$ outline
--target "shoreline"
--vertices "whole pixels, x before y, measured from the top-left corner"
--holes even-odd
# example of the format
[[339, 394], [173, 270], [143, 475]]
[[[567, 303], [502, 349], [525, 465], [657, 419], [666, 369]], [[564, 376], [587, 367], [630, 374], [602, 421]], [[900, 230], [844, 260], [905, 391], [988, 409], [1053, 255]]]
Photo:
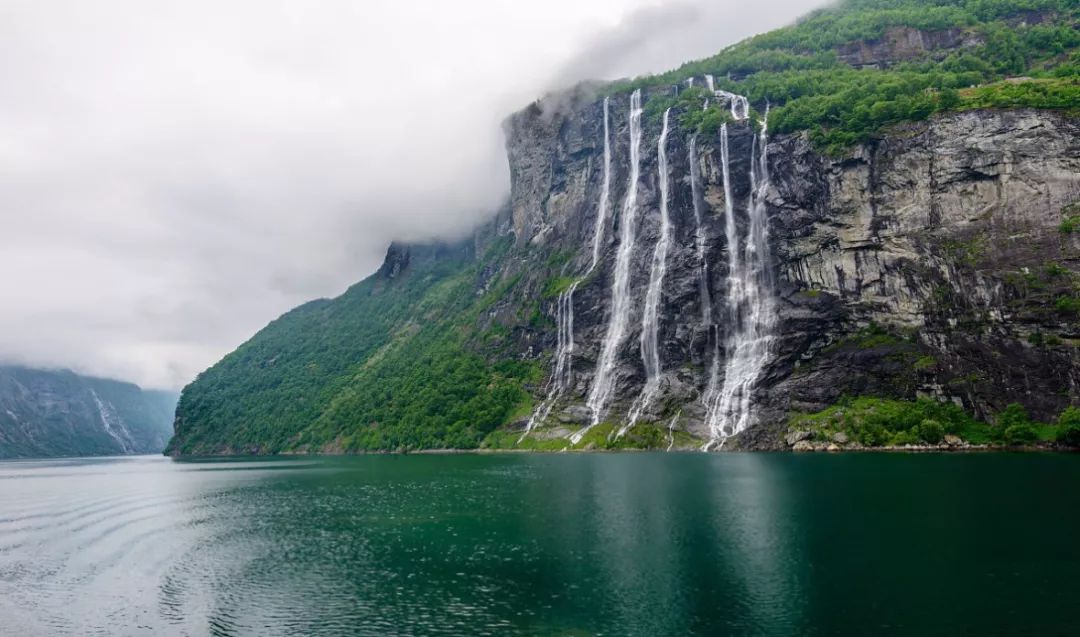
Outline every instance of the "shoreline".
[[661, 453], [723, 455], [728, 454], [787, 454], [796, 455], [819, 454], [888, 453], [906, 454], [1025, 453], [1078, 453], [1080, 449], [1051, 444], [1014, 446], [1002, 445], [967, 445], [961, 446], [937, 445], [886, 446], [878, 447], [822, 445], [812, 448], [740, 449], [704, 452], [699, 449], [674, 449], [670, 450], [637, 448], [607, 449], [564, 449], [560, 450], [479, 448], [475, 449], [459, 449], [453, 448], [394, 451], [376, 450], [349, 452], [304, 452], [290, 451], [278, 453], [234, 453], [167, 455], [163, 456], [175, 460], [246, 458], [289, 458], [322, 457], [332, 458], [354, 456], [467, 455], [535, 454], [540, 455], [583, 454]]

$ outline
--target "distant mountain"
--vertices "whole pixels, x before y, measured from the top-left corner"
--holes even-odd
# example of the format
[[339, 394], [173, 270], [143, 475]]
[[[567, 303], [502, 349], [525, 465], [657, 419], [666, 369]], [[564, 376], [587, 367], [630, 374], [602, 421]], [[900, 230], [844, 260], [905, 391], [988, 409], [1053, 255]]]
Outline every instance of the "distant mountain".
[[155, 453], [162, 451], [172, 434], [173, 415], [178, 397], [176, 393], [142, 389], [132, 383], [82, 376], [67, 370], [43, 370], [12, 366], [0, 366], [0, 459], [37, 457]]

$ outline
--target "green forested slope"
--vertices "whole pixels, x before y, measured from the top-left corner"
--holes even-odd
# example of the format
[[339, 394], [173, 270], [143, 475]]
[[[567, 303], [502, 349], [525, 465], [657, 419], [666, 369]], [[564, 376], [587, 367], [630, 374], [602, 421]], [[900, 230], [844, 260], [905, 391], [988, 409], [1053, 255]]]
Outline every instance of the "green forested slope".
[[[637, 87], [676, 84], [691, 76], [714, 75], [717, 87], [747, 96], [756, 107], [771, 103], [770, 129], [780, 133], [808, 130], [820, 146], [835, 152], [867, 139], [892, 123], [924, 119], [937, 111], [992, 107], [1031, 107], [1077, 111], [1080, 107], [1080, 29], [1080, 4], [1074, 0], [848, 0], [839, 6], [814, 12], [795, 25], [750, 38], [708, 59], [689, 63], [671, 72], [615, 84], [609, 91], [624, 91]], [[705, 124], [716, 119], [695, 111], [693, 117]], [[698, 86], [690, 90], [694, 97], [704, 99], [706, 92]], [[925, 40], [930, 46], [912, 45], [908, 38]], [[652, 111], [661, 112], [666, 105], [654, 102]]]
[[382, 270], [335, 299], [310, 302], [282, 316], [202, 375], [183, 391], [178, 412], [177, 432], [167, 452], [177, 454], [307, 451], [390, 450], [402, 448], [475, 447], [486, 434], [528, 401], [521, 382], [536, 371], [531, 364], [500, 360], [498, 351], [485, 351], [483, 330], [477, 330], [479, 312], [503, 292], [499, 288], [478, 296], [475, 290], [480, 263], [497, 264], [506, 250], [506, 241], [489, 248], [481, 261], [461, 252], [417, 259], [392, 277]]

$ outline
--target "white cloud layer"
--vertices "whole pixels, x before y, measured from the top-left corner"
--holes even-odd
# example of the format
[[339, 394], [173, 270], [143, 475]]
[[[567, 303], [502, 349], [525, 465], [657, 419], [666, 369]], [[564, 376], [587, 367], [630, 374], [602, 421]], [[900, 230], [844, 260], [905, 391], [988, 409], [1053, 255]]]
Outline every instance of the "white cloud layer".
[[789, 22], [816, 3], [806, 0], [761, 0], [750, 11], [733, 2], [656, 3], [645, 0], [547, 0], [543, 2], [412, 0], [223, 0], [0, 0], [0, 346], [0, 359], [124, 378], [152, 387], [180, 387], [281, 312], [313, 297], [335, 295], [376, 268], [389, 240], [461, 235], [494, 208], [509, 189], [499, 121], [552, 87], [583, 78], [612, 78], [668, 69], [687, 59], [709, 55], [742, 37]]

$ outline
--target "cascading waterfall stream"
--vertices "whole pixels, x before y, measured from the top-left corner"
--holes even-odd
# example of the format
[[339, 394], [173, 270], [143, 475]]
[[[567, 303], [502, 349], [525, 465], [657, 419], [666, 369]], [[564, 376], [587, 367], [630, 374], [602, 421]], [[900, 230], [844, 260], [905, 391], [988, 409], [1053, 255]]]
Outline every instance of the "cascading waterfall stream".
[[714, 96], [728, 100], [732, 118], [738, 121], [748, 119], [750, 114], [750, 109], [748, 100], [745, 96], [739, 95], [722, 90], [714, 90]]
[[609, 97], [605, 97], [603, 101], [603, 124], [604, 138], [603, 161], [604, 161], [601, 196], [594, 231], [592, 258], [590, 266], [585, 276], [592, 272], [599, 262], [602, 241], [608, 213], [610, 195], [611, 171], [611, 148], [609, 126]]
[[646, 382], [642, 392], [631, 408], [627, 423], [619, 430], [617, 437], [621, 436], [635, 424], [644, 410], [648, 408], [659, 387], [661, 368], [658, 333], [659, 329], [659, 310], [667, 263], [667, 255], [670, 243], [671, 226], [669, 212], [669, 195], [670, 187], [668, 159], [666, 146], [669, 130], [670, 107], [664, 112], [661, 134], [658, 143], [658, 161], [660, 200], [660, 234], [654, 248], [649, 281], [642, 320], [642, 328], [640, 340], [642, 357], [646, 374]]
[[677, 414], [670, 419], [668, 426], [668, 445], [664, 451], [670, 452], [674, 444], [675, 440], [674, 436], [675, 426], [681, 414], [681, 410]]
[[[724, 192], [725, 211], [724, 222], [728, 261], [727, 293], [728, 299], [728, 317], [734, 326], [737, 316], [731, 303], [739, 278], [736, 273], [740, 266], [738, 256], [738, 237], [734, 213], [734, 208], [730, 175], [728, 126], [725, 122], [720, 129], [720, 140], [721, 174]], [[721, 357], [717, 325], [708, 322], [712, 334], [713, 348], [709, 379], [704, 398], [707, 407], [706, 422], [712, 439], [716, 417], [717, 400], [719, 392], [720, 370], [719, 366]]]
[[640, 145], [642, 136], [641, 121], [642, 113], [640, 88], [631, 94], [629, 120], [630, 144], [630, 173], [620, 221], [620, 241], [616, 258], [611, 297], [611, 311], [605, 336], [597, 363], [594, 381], [586, 402], [592, 413], [591, 423], [571, 436], [571, 441], [576, 445], [588, 430], [600, 422], [613, 390], [617, 353], [625, 337], [630, 315], [630, 267], [636, 236], [635, 230], [638, 204], [638, 183], [640, 176]]
[[548, 384], [546, 397], [532, 414], [518, 442], [519, 443], [539, 424], [547, 419], [556, 402], [571, 382], [571, 372], [574, 343], [573, 321], [574, 319], [573, 296], [581, 281], [593, 271], [599, 262], [600, 251], [608, 214], [610, 193], [611, 149], [609, 127], [609, 97], [603, 99], [604, 159], [601, 195], [594, 230], [591, 262], [587, 271], [558, 296], [556, 309], [557, 345], [554, 357], [554, 368]]
[[695, 243], [699, 268], [699, 291], [701, 302], [703, 325], [708, 326], [712, 325], [712, 306], [709, 288], [709, 272], [706, 251], [706, 238], [703, 226], [703, 216], [704, 202], [701, 190], [701, 179], [697, 153], [697, 139], [694, 135], [690, 140], [688, 146], [688, 159], [690, 166], [692, 201], [696, 226], [695, 233]]
[[767, 147], [767, 110], [760, 132], [753, 140], [751, 148], [750, 169], [751, 191], [747, 207], [748, 219], [745, 240], [740, 242], [735, 221], [728, 170], [728, 133], [726, 125], [721, 127], [721, 154], [725, 193], [725, 231], [728, 247], [727, 301], [729, 329], [725, 352], [726, 357], [723, 384], [717, 391], [718, 357], [714, 357], [714, 366], [707, 398], [708, 407], [706, 419], [710, 434], [710, 442], [705, 445], [705, 450], [745, 430], [751, 421], [750, 404], [752, 391], [767, 361], [775, 324], [765, 199], [769, 186]]

